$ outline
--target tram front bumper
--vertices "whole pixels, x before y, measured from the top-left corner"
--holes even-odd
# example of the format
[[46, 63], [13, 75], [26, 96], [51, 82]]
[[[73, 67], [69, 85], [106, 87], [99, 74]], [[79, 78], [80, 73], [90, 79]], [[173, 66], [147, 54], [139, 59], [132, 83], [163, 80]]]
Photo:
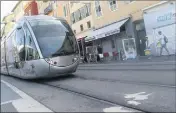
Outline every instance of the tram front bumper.
[[51, 65], [50, 66], [49, 73], [49, 77], [61, 76], [65, 75], [66, 76], [67, 75], [75, 72], [79, 64], [79, 60], [76, 61], [76, 62], [68, 66], [62, 67]]

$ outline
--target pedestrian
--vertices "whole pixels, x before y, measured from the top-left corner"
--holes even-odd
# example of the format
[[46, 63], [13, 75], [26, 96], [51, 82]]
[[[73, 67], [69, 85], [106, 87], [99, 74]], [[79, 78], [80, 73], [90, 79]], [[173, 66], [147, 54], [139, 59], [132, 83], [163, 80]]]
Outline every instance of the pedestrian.
[[160, 57], [162, 55], [163, 49], [163, 48], [167, 51], [168, 55], [170, 55], [169, 52], [168, 47], [167, 49], [168, 38], [160, 31], [158, 31], [159, 37], [158, 43], [159, 43], [161, 47], [160, 48]]

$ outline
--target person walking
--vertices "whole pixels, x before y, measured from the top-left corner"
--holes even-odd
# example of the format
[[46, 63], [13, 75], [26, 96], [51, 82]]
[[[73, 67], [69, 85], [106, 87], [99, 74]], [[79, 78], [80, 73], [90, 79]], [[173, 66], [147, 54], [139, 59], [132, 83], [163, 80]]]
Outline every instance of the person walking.
[[160, 51], [160, 57], [162, 55], [163, 49], [163, 48], [167, 51], [168, 55], [170, 55], [169, 52], [168, 47], [167, 49], [168, 38], [160, 31], [158, 31], [159, 37], [159, 42], [161, 46]]

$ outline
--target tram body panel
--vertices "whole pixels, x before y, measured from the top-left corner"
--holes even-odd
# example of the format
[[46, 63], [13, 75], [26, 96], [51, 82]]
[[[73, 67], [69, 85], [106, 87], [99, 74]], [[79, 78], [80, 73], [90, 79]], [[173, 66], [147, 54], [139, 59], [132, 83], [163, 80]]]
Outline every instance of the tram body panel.
[[4, 40], [1, 44], [1, 71], [0, 72], [3, 74], [8, 74], [8, 71], [6, 66], [5, 53], [5, 44]]
[[[70, 27], [66, 20], [53, 18], [48, 16], [31, 16], [29, 17], [23, 17], [9, 34], [5, 40], [6, 42], [5, 50], [6, 56], [6, 60], [2, 57], [0, 58], [4, 59], [4, 62], [0, 61], [3, 66], [1, 66], [1, 70], [9, 73], [9, 75], [15, 76], [20, 78], [29, 79], [42, 78], [60, 76], [66, 75], [75, 72], [79, 64], [79, 50], [76, 39], [73, 32]], [[1, 50], [3, 49], [1, 46]]]
[[22, 78], [28, 79], [41, 78], [49, 75], [49, 64], [43, 59], [39, 59], [37, 60], [25, 61], [22, 70], [24, 72]]
[[70, 65], [62, 67], [57, 66], [50, 64], [50, 67], [49, 76], [53, 77], [67, 75], [75, 72], [79, 64], [79, 60], [77, 60], [77, 61]]
[[20, 68], [17, 67], [17, 64], [20, 64], [20, 61], [18, 60], [19, 56], [16, 54], [16, 50], [17, 50], [15, 46], [12, 41], [13, 41], [13, 39], [15, 36], [15, 31], [12, 32], [12, 33], [6, 41], [6, 62], [8, 70], [9, 75], [14, 75], [18, 77], [22, 76], [21, 75], [21, 74], [20, 70], [21, 72]]

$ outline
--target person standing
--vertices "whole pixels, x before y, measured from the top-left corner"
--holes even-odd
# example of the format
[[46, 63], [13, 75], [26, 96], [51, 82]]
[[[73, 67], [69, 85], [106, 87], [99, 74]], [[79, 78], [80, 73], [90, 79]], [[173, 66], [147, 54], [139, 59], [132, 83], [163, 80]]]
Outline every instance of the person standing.
[[169, 52], [169, 51], [167, 47], [168, 40], [166, 36], [160, 31], [158, 31], [159, 37], [159, 42], [161, 46], [160, 51], [160, 57], [162, 55], [163, 49], [163, 48], [167, 51], [168, 55], [170, 55]]

